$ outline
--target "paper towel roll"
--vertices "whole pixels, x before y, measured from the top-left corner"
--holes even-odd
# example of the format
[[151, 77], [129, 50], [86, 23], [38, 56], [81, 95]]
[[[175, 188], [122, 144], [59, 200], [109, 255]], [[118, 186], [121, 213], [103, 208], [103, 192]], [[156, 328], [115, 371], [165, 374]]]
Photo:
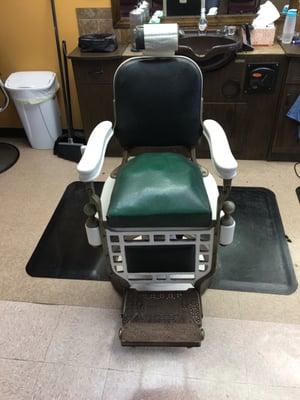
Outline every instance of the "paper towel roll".
[[144, 37], [145, 49], [144, 53], [147, 55], [168, 56], [173, 55], [178, 48], [178, 24], [144, 24]]

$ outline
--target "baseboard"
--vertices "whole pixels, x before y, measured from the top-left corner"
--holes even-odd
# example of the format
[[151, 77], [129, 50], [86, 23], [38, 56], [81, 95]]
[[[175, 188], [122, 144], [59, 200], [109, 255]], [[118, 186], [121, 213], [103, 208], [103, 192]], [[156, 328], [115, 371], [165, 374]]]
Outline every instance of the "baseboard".
[[272, 153], [268, 161], [280, 161], [299, 162], [300, 160], [300, 154], [292, 153], [287, 154], [283, 153]]
[[25, 130], [22, 128], [2, 128], [1, 126], [0, 131], [0, 137], [4, 138], [25, 138], [26, 136]]
[[[26, 134], [24, 129], [22, 128], [7, 128], [1, 127], [0, 130], [0, 137], [5, 138], [26, 138]], [[79, 134], [83, 135], [83, 130], [81, 129], [75, 129], [75, 132]], [[62, 134], [67, 134], [67, 129], [63, 129], [62, 132]]]

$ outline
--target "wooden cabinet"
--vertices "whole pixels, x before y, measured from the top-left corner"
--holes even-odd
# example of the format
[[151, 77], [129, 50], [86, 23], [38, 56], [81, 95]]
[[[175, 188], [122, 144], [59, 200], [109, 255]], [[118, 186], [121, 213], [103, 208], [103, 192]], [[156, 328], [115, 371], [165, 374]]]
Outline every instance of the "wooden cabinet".
[[[243, 159], [253, 159], [263, 160], [267, 159], [271, 139], [273, 135], [274, 120], [276, 119], [278, 102], [282, 81], [286, 73], [287, 63], [285, 55], [253, 55], [250, 53], [239, 55], [235, 60], [222, 69], [204, 75], [204, 102], [203, 119], [212, 118], [219, 122], [223, 127], [226, 133], [233, 153], [236, 158]], [[274, 86], [270, 92], [262, 92], [252, 93], [246, 90], [247, 74], [249, 64], [260, 66], [266, 65], [278, 67], [276, 80]], [[203, 139], [197, 154], [201, 157], [207, 157], [209, 153]]]
[[279, 106], [278, 116], [276, 122], [276, 126], [274, 138], [271, 149], [270, 160], [294, 161], [300, 161], [300, 141], [298, 137], [298, 129], [299, 123], [287, 117], [286, 114], [297, 98], [300, 94], [300, 59], [291, 59], [289, 66], [285, 85], [283, 87], [281, 99]]
[[[283, 54], [275, 56], [265, 55], [255, 55], [249, 54], [242, 54], [222, 69], [204, 74], [204, 92], [203, 119], [214, 119], [222, 125], [228, 137], [235, 158], [246, 159], [267, 159], [269, 149], [273, 131], [279, 95], [283, 78], [286, 74], [286, 58]], [[114, 55], [90, 54], [82, 54], [76, 49], [70, 56], [73, 67], [84, 130], [87, 138], [93, 129], [102, 120], [113, 120], [113, 77], [116, 69], [125, 58], [122, 55], [122, 49], [118, 49], [119, 53]], [[271, 93], [247, 93], [244, 89], [248, 64], [254, 64], [260, 65], [266, 63], [276, 63], [279, 71], [274, 89]], [[112, 139], [107, 153], [112, 156], [121, 156], [121, 149], [116, 140]], [[198, 157], [209, 157], [209, 152], [205, 139], [202, 139], [197, 150]], [[297, 71], [296, 67], [290, 65], [291, 70], [290, 74], [295, 79], [300, 79], [293, 71]], [[278, 145], [282, 145], [279, 140]]]
[[[77, 90], [79, 103], [83, 125], [85, 135], [88, 138], [95, 126], [100, 122], [104, 120], [114, 121], [113, 104], [113, 88], [112, 84], [114, 74], [122, 59], [112, 60], [96, 60], [87, 58], [82, 60], [78, 59], [72, 60], [73, 68]], [[116, 139], [112, 137], [107, 152], [110, 156], [118, 156], [121, 154], [122, 150]]]
[[[206, 102], [204, 104], [203, 115], [203, 119], [214, 119], [220, 123], [225, 131], [231, 147], [232, 152], [234, 153], [236, 158], [240, 158], [242, 153], [243, 147], [247, 133], [246, 125], [247, 113], [247, 103], [212, 103]], [[199, 157], [209, 157], [209, 150], [205, 139], [203, 139], [199, 145], [198, 154]], [[241, 125], [246, 127], [244, 129], [240, 129]]]
[[[204, 101], [203, 108], [203, 120], [208, 119], [213, 119], [219, 122], [225, 131], [229, 141], [232, 150], [236, 157], [240, 159], [242, 152], [243, 144], [246, 134], [246, 129], [240, 129], [247, 117], [247, 105], [243, 97], [242, 84], [243, 86], [245, 65], [244, 60], [237, 59], [219, 70], [203, 74], [203, 97]], [[208, 146], [206, 141], [203, 137], [197, 149], [197, 156], [201, 158], [206, 158], [210, 156]]]
[[105, 84], [101, 85], [89, 83], [83, 85], [79, 85], [79, 91], [80, 93], [79, 102], [81, 110], [84, 110], [82, 118], [83, 118], [84, 130], [89, 135], [93, 129], [100, 121], [105, 120], [113, 120], [113, 113], [112, 104], [113, 100], [112, 85], [110, 84]]

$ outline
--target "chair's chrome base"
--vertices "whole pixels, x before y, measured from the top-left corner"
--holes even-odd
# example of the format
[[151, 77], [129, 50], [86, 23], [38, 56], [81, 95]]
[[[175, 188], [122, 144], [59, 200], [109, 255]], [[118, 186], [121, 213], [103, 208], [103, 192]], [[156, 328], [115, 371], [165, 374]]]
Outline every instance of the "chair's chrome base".
[[[185, 290], [194, 287], [197, 281], [202, 280], [210, 273], [212, 266], [212, 260], [214, 236], [215, 227], [206, 229], [188, 230], [179, 229], [169, 230], [158, 230], [140, 229], [138, 233], [131, 230], [124, 231], [110, 230], [106, 229], [106, 237], [111, 266], [114, 273], [127, 282], [131, 288], [144, 291]], [[161, 253], [166, 252], [165, 259], [169, 257], [168, 267], [166, 269], [153, 265], [153, 269], [144, 267], [140, 268], [136, 263], [148, 263], [147, 254], [151, 247], [151, 253], [157, 252], [157, 263], [163, 263], [160, 259]], [[179, 250], [187, 250], [190, 261], [189, 269], [184, 267], [180, 270], [180, 265], [172, 271], [172, 253]], [[138, 256], [134, 266], [129, 260], [135, 252], [141, 254], [143, 251], [145, 258]], [[155, 255], [154, 257], [154, 263], [156, 263]]]

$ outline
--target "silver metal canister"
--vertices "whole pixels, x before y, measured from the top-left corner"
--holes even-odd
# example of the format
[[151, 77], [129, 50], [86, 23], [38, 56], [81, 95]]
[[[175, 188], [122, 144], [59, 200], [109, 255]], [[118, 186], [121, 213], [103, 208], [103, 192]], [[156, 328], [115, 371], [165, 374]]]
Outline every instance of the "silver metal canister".
[[143, 10], [139, 8], [135, 8], [137, 9], [133, 9], [129, 14], [130, 27], [131, 41], [132, 50], [134, 51], [136, 50], [135, 37], [135, 30], [136, 26], [141, 25], [143, 25], [144, 21], [144, 10]]

